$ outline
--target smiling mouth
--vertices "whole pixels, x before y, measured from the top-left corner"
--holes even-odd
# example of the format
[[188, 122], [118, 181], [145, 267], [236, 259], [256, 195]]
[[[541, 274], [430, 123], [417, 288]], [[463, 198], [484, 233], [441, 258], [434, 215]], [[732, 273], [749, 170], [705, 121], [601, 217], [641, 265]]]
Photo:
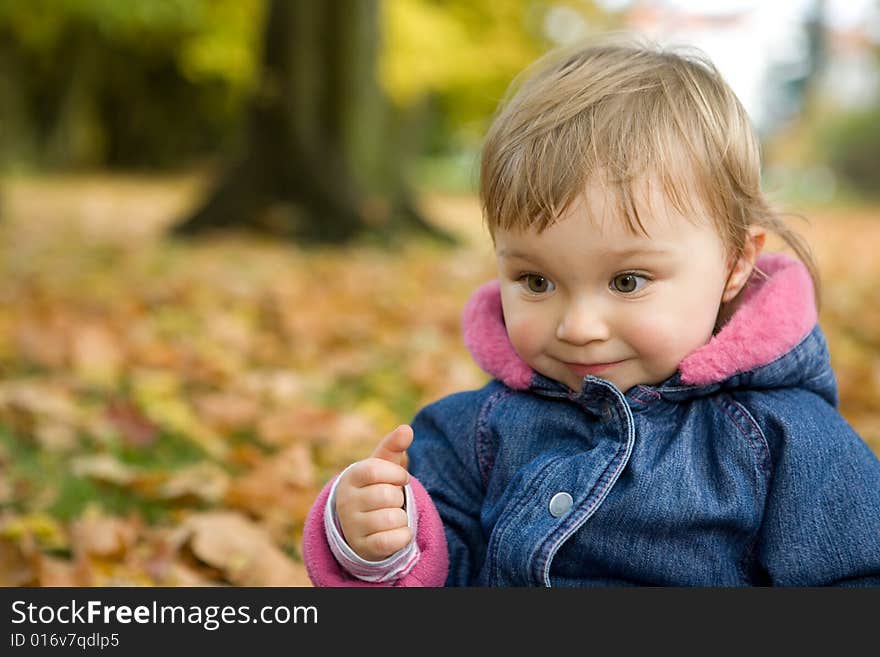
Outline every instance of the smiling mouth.
[[594, 375], [604, 372], [625, 361], [621, 360], [612, 362], [588, 364], [572, 363], [565, 363], [568, 368], [574, 373], [579, 376]]

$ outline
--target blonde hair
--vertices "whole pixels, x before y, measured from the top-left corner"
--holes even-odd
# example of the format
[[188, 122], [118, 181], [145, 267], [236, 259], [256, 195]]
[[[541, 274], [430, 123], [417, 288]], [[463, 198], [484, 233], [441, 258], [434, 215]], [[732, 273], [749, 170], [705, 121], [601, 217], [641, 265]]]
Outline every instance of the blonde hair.
[[514, 81], [486, 136], [481, 159], [480, 193], [484, 216], [494, 240], [495, 229], [544, 229], [558, 219], [582, 192], [589, 180], [599, 179], [610, 189], [630, 230], [647, 235], [638, 210], [636, 186], [648, 171], [658, 179], [667, 198], [682, 215], [696, 217], [708, 214], [725, 244], [731, 263], [743, 253], [748, 227], [758, 225], [777, 234], [807, 267], [813, 280], [818, 304], [819, 277], [816, 264], [806, 240], [787, 226], [781, 215], [771, 208], [760, 187], [761, 168], [759, 144], [744, 108], [709, 59], [697, 50], [665, 50], [657, 46], [618, 37], [595, 45], [577, 45], [553, 51], [536, 61]]

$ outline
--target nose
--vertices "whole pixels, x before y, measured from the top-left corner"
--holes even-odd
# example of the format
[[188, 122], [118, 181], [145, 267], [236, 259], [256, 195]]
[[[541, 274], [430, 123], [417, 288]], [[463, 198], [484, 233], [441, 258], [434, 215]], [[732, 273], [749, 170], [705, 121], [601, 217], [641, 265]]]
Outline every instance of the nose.
[[580, 345], [595, 341], [603, 341], [609, 339], [610, 333], [608, 322], [604, 317], [600, 304], [591, 304], [584, 301], [578, 301], [568, 305], [557, 327], [556, 336], [559, 340], [573, 344]]

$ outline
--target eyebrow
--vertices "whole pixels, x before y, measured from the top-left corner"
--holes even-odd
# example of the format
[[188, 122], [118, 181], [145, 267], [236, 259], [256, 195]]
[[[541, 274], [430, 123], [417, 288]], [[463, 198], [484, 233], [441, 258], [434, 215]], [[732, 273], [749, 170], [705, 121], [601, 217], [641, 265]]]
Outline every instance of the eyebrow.
[[[641, 255], [665, 255], [669, 253], [669, 250], [661, 247], [635, 247], [631, 248], [605, 251], [607, 255], [615, 256], [620, 258]], [[529, 259], [534, 257], [527, 253], [504, 248], [498, 252], [498, 257], [509, 258], [516, 258]]]
[[612, 250], [608, 251], [609, 254], [620, 257], [625, 257], [637, 255], [665, 255], [669, 253], [669, 250], [661, 247], [632, 247], [632, 248], [617, 250]]
[[530, 255], [526, 253], [520, 251], [504, 248], [499, 251], [498, 254], [499, 257], [509, 258], [514, 258], [529, 259]]

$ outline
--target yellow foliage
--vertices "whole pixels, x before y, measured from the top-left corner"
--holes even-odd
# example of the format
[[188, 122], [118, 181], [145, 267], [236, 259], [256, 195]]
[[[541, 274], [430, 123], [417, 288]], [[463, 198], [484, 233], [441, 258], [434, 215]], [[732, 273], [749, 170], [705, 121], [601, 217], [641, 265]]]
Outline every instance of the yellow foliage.
[[391, 97], [400, 105], [408, 105], [431, 92], [457, 92], [457, 103], [477, 106], [483, 114], [491, 112], [504, 89], [514, 75], [543, 50], [542, 42], [527, 23], [529, 2], [522, 0], [501, 0], [476, 6], [471, 3], [436, 3], [423, 0], [393, 0], [382, 3], [384, 34], [384, 48], [380, 58], [380, 79]]
[[65, 530], [58, 521], [46, 513], [33, 513], [11, 518], [5, 522], [0, 522], [0, 536], [19, 541], [33, 539], [40, 545], [47, 549], [58, 549], [67, 547], [68, 543]]

